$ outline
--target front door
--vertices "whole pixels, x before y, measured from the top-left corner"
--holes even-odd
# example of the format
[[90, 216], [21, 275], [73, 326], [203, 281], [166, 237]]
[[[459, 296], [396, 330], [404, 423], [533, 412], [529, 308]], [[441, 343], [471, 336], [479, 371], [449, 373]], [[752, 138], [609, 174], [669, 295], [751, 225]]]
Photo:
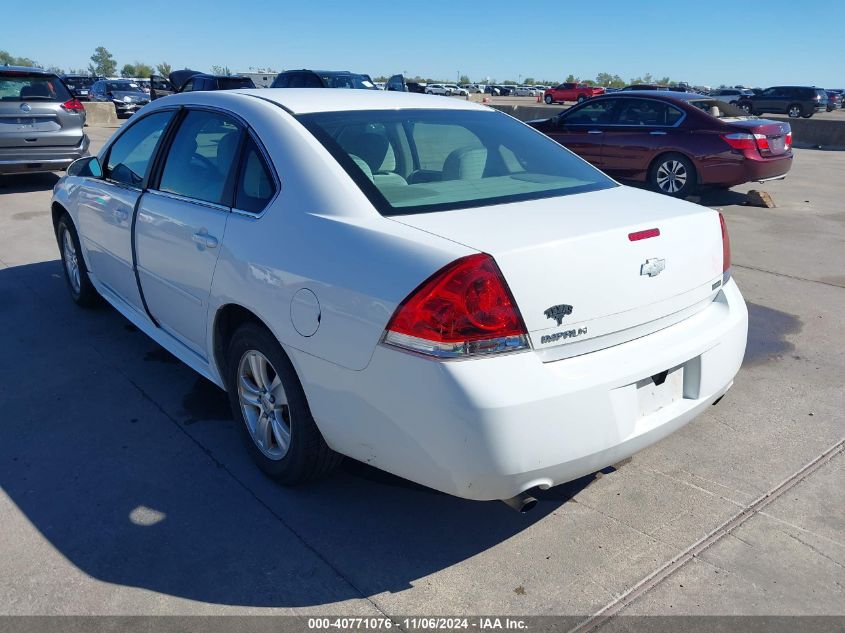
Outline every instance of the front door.
[[612, 119], [617, 100], [613, 99], [597, 99], [566, 111], [557, 118], [557, 123], [548, 134], [552, 138], [595, 166], [603, 168], [603, 146], [607, 125]]
[[143, 310], [133, 268], [131, 227], [136, 204], [142, 193], [146, 174], [164, 131], [174, 115], [174, 111], [159, 111], [134, 122], [112, 145], [104, 161], [102, 179], [87, 178], [78, 191], [77, 217], [83, 247], [93, 274], [106, 288], [138, 310]]
[[174, 137], [157, 183], [144, 196], [140, 204], [136, 226], [137, 263], [141, 287], [149, 310], [159, 326], [202, 357], [206, 357], [206, 332], [208, 313], [208, 299], [214, 272], [230, 211], [243, 131], [236, 122], [222, 113], [193, 109], [184, 117]]

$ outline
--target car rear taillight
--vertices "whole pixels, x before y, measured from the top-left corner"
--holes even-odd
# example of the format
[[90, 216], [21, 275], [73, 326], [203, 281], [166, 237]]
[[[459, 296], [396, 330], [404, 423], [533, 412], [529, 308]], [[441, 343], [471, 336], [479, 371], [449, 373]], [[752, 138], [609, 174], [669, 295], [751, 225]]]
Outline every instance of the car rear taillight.
[[733, 134], [721, 135], [721, 138], [733, 149], [742, 151], [740, 150], [756, 149], [757, 147], [754, 135], [746, 133], [731, 133]]
[[65, 111], [73, 113], [78, 113], [84, 110], [84, 106], [77, 98], [73, 98], [61, 104], [61, 106]]
[[731, 278], [731, 251], [729, 234], [727, 228], [725, 219], [722, 213], [719, 211], [719, 216], [721, 228], [723, 260], [723, 286]]
[[791, 131], [786, 134], [785, 139], [785, 149], [788, 149], [787, 150], [791, 147], [792, 143], [792, 133]]
[[461, 258], [447, 265], [424, 282], [399, 305], [387, 326], [382, 341], [389, 345], [440, 358], [457, 358], [528, 349], [527, 330], [504, 278], [492, 257], [486, 254], [477, 254]]
[[754, 134], [755, 139], [757, 147], [761, 151], [769, 151], [770, 149], [768, 138], [765, 134]]

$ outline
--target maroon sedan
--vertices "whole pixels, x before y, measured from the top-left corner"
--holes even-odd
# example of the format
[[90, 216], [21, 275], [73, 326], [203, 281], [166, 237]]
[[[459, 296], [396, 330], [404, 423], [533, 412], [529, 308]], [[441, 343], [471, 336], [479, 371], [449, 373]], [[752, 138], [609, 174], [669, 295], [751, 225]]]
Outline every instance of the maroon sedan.
[[699, 186], [729, 187], [747, 182], [783, 179], [792, 165], [792, 133], [789, 123], [750, 117], [743, 110], [712, 98], [690, 93], [651, 91], [628, 91], [595, 97], [546, 120], [534, 121], [530, 124], [613, 177], [623, 180], [645, 182], [658, 192], [678, 197], [689, 195]]

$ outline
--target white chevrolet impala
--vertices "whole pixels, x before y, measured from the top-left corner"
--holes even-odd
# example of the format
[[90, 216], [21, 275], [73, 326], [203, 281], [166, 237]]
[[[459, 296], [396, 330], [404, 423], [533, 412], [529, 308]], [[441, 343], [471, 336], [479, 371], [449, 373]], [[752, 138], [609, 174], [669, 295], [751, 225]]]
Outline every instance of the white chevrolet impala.
[[466, 101], [394, 92], [291, 89], [193, 92], [155, 100], [118, 131], [97, 156], [78, 160], [54, 189], [53, 218], [71, 297], [82, 306], [102, 298], [187, 365], [226, 390], [252, 456], [265, 473], [289, 485], [327, 474], [345, 455], [433, 488], [470, 499], [507, 499], [524, 508], [529, 488], [547, 488], [603, 468], [665, 437], [705, 410], [729, 389], [743, 359], [747, 335], [747, 308], [730, 272], [730, 247], [723, 217], [707, 208], [622, 186], [540, 133], [506, 115]]

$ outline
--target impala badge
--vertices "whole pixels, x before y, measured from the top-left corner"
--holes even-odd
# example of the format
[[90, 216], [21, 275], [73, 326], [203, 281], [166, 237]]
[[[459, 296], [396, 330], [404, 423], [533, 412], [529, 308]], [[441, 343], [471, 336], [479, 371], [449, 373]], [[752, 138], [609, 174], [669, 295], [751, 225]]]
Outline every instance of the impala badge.
[[547, 318], [556, 320], [558, 326], [560, 326], [564, 317], [571, 314], [573, 309], [572, 305], [560, 304], [551, 307], [545, 310], [544, 314]]
[[665, 269], [665, 259], [652, 258], [654, 259], [647, 259], [645, 263], [641, 265], [641, 269], [640, 274], [652, 277], [656, 276]]

